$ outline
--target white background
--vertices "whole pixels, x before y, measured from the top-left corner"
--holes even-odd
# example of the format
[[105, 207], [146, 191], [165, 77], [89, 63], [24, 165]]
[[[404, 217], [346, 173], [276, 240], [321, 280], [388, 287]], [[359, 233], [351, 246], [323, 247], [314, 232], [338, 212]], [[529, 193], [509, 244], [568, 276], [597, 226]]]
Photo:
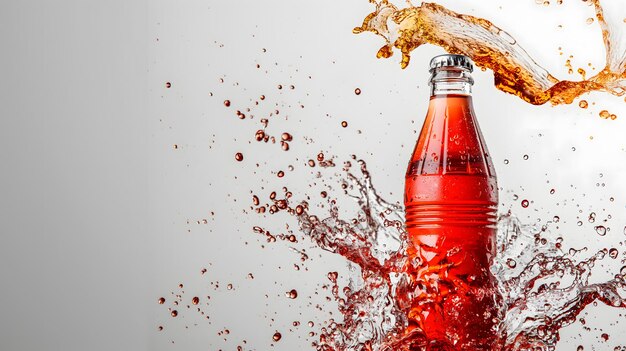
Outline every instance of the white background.
[[[291, 267], [300, 259], [284, 242], [268, 244], [250, 229], [259, 223], [284, 229], [285, 216], [267, 217], [245, 212], [251, 204], [251, 190], [263, 197], [285, 185], [296, 194], [315, 193], [307, 186], [316, 180], [305, 162], [321, 151], [336, 156], [338, 166], [352, 153], [365, 159], [383, 198], [400, 202], [405, 167], [422, 122], [428, 99], [426, 63], [442, 50], [428, 45], [415, 51], [409, 68], [399, 69], [399, 54], [386, 61], [374, 57], [383, 40], [371, 34], [352, 35], [352, 31], [374, 7], [366, 1], [77, 1], [8, 1], [0, 4], [0, 26], [2, 81], [0, 88], [0, 160], [2, 164], [0, 231], [0, 350], [233, 350], [245, 340], [244, 349], [309, 349], [308, 331], [317, 329], [333, 304], [314, 309], [326, 294], [315, 295], [329, 270], [346, 270], [342, 259], [303, 243], [312, 258], [299, 273]], [[496, 164], [501, 189], [501, 211], [512, 210], [524, 221], [543, 223], [558, 214], [565, 246], [597, 248], [617, 247], [623, 260], [626, 190], [622, 178], [626, 168], [624, 99], [596, 93], [583, 97], [591, 103], [586, 111], [576, 106], [533, 106], [493, 88], [491, 72], [475, 71], [474, 99], [477, 116]], [[586, 24], [594, 9], [580, 0], [543, 6], [531, 1], [440, 1], [454, 11], [487, 18], [509, 32], [546, 69], [559, 78], [580, 79], [566, 73], [565, 60], [571, 54], [573, 67], [604, 67], [604, 53], [599, 26]], [[587, 309], [587, 332], [577, 323], [563, 330], [560, 351], [584, 345], [585, 349], [610, 350], [626, 341], [617, 320], [624, 315], [601, 306]], [[253, 140], [261, 118], [239, 120], [233, 111], [253, 105], [261, 94], [267, 95], [257, 115], [268, 114], [277, 104], [282, 116], [272, 118], [267, 131], [277, 136], [286, 130], [295, 136], [289, 152]], [[212, 295], [208, 321], [180, 306], [181, 314], [174, 320], [166, 311], [180, 282], [185, 284], [184, 305], [194, 296]], [[615, 274], [624, 263], [606, 259], [595, 276], [600, 281]], [[612, 231], [600, 238], [586, 219], [592, 210]], [[614, 122], [597, 117], [603, 108], [619, 116]], [[301, 294], [297, 300], [286, 299], [283, 292], [295, 287]], [[274, 331], [283, 331], [283, 340], [270, 347]], [[294, 166], [281, 181], [271, 173]], [[612, 335], [608, 342], [602, 342], [598, 327]], [[294, 319], [304, 325], [293, 332], [287, 331]], [[520, 207], [522, 198], [533, 201], [527, 210]], [[165, 307], [155, 303], [161, 295], [169, 299]], [[235, 152], [244, 152], [244, 162], [234, 161]], [[217, 332], [229, 328], [227, 342]], [[313, 328], [303, 327], [309, 319], [317, 322]], [[225, 98], [233, 101], [230, 109], [223, 106]], [[217, 291], [209, 283], [220, 281]], [[234, 291], [223, 288], [232, 282]]]

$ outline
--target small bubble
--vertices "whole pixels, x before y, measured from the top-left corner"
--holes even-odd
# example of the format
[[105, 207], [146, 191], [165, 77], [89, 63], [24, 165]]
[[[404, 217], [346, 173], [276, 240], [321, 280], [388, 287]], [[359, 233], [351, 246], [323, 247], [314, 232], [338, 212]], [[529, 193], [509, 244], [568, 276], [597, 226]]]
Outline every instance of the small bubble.
[[282, 336], [280, 332], [276, 332], [273, 336], [274, 337], [272, 337], [274, 341], [278, 341], [281, 340]]
[[192, 304], [194, 305], [198, 305], [199, 301], [199, 297], [193, 297], [192, 300]]
[[606, 234], [606, 227], [602, 226], [596, 226], [595, 229], [597, 234], [601, 236], [607, 235]]
[[360, 95], [361, 94], [361, 90], [360, 88], [356, 88], [354, 91], [356, 95]]
[[602, 333], [604, 334], [601, 334], [601, 338], [605, 341], [608, 341], [609, 337], [610, 336], [606, 333]]
[[158, 331], [161, 331], [165, 328], [163, 326], [158, 326]]
[[308, 324], [309, 327], [313, 327], [314, 326], [314, 322], [313, 321], [309, 321]]
[[530, 159], [529, 158], [529, 156], [525, 154], [524, 156], [523, 154], [523, 159], [526, 160]]
[[578, 226], [582, 226], [583, 224], [583, 222], [582, 221], [578, 221], [577, 224]]
[[279, 90], [283, 88], [283, 86], [279, 84], [278, 86], [277, 86]]
[[247, 277], [250, 279], [254, 279], [254, 277], [252, 273], [248, 273]]
[[345, 128], [348, 126], [348, 125], [347, 121], [342, 121], [341, 124], [342, 127]]
[[232, 290], [233, 289], [233, 285], [232, 284], [228, 284], [227, 287], [228, 290]]
[[286, 133], [282, 133], [281, 138], [284, 141], [290, 141], [292, 140], [292, 136], [289, 133], [285, 132]]
[[579, 103], [579, 107], [585, 109], [588, 107], [588, 102], [585, 100], [581, 100]]
[[616, 259], [618, 257], [619, 251], [615, 248], [611, 248], [609, 251], [609, 257], [613, 259]]
[[554, 194], [555, 193], [555, 189], [554, 188], [550, 190], [550, 194]]
[[160, 304], [164, 304], [166, 300], [165, 299], [164, 297], [160, 297], [158, 300], [159, 305]]
[[504, 159], [504, 163], [505, 165], [509, 164], [509, 160], [508, 159]]
[[236, 153], [235, 156], [235, 160], [241, 162], [244, 158], [242, 153]]
[[560, 221], [560, 217], [558, 216], [554, 216], [553, 218], [553, 222], [558, 223]]
[[224, 106], [229, 107], [231, 104], [230, 100], [224, 100]]
[[182, 284], [183, 283], [179, 284], [179, 288], [181, 289], [185, 286]]
[[308, 161], [308, 165], [311, 167], [315, 167], [315, 161], [311, 159], [309, 160]]
[[529, 205], [529, 201], [525, 199], [523, 201], [522, 199], [521, 205], [523, 208], [527, 208]]
[[515, 268], [517, 264], [518, 263], [514, 260], [509, 258], [506, 262], [508, 267], [511, 268]]
[[282, 170], [278, 172], [277, 175], [280, 179], [281, 178], [284, 176], [284, 172]]
[[173, 317], [177, 317], [178, 313], [177, 310], [172, 310], [171, 312], [171, 316]]
[[297, 290], [293, 289], [287, 292], [286, 291], [286, 296], [291, 299], [296, 299], [298, 295]]
[[291, 324], [295, 327], [297, 327], [301, 324], [300, 323], [299, 321], [295, 321]]
[[171, 82], [166, 82], [165, 85], [166, 88], [171, 88], [172, 85]]

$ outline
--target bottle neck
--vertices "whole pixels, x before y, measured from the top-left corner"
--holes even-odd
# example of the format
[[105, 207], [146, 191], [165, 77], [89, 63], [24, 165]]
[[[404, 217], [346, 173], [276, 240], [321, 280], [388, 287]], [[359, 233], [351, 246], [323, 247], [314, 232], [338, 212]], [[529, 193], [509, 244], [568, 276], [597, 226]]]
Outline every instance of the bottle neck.
[[460, 67], [448, 66], [434, 69], [429, 82], [431, 89], [431, 97], [442, 95], [454, 95], [471, 96], [471, 87], [474, 82], [469, 70]]

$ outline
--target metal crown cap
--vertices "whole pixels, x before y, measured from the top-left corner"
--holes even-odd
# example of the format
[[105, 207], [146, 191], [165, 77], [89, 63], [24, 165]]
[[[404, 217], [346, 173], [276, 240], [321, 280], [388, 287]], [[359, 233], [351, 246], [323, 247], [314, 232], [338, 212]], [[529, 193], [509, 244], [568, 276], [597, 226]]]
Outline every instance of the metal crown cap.
[[429, 65], [429, 71], [432, 72], [435, 68], [446, 67], [451, 66], [464, 68], [472, 72], [473, 70], [473, 64], [470, 58], [463, 55], [445, 54], [443, 55], [439, 55], [432, 58]]

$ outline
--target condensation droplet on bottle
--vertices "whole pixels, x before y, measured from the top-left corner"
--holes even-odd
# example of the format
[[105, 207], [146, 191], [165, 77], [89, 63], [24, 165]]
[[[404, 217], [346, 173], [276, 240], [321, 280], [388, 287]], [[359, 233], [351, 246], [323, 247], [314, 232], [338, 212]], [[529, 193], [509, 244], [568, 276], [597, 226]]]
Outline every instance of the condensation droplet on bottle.
[[553, 222], [558, 223], [560, 221], [560, 217], [558, 216], [554, 216], [553, 218]]
[[233, 289], [233, 285], [232, 284], [228, 284], [227, 287], [228, 290], [232, 290]]
[[522, 199], [521, 205], [523, 208], [527, 208], [529, 205], [529, 201], [525, 199], [523, 201]]
[[360, 88], [356, 88], [354, 91], [356, 95], [360, 95], [361, 94], [361, 90]]
[[583, 351], [584, 349], [585, 348], [581, 345], [580, 344], [577, 348], [577, 351]]
[[158, 326], [158, 331], [161, 331], [165, 328], [163, 326]]
[[192, 300], [192, 304], [194, 305], [198, 305], [199, 301], [199, 297], [195, 296], [197, 297], [193, 297]]
[[236, 153], [235, 156], [235, 160], [241, 162], [244, 158], [242, 153]]
[[165, 299], [164, 297], [160, 297], [158, 300], [159, 305], [160, 304], [164, 304], [166, 300]]
[[609, 339], [609, 335], [607, 333], [603, 333], [602, 335], [601, 333], [601, 337], [604, 341], [608, 341]]
[[577, 224], [578, 226], [582, 226], [583, 224], [583, 222], [582, 221], [578, 221]]
[[526, 160], [530, 159], [529, 158], [529, 157], [526, 153], [524, 156], [523, 154], [523, 159]]
[[314, 160], [310, 159], [309, 161], [308, 159], [308, 165], [311, 167], [315, 167], [315, 165], [316, 165]]
[[324, 154], [320, 152], [319, 154], [318, 152], [317, 159], [320, 162], [324, 160]]
[[177, 310], [172, 310], [171, 312], [171, 316], [173, 317], [177, 317], [178, 313]]
[[277, 175], [280, 179], [281, 178], [284, 176], [284, 172], [281, 170], [282, 171], [278, 171]]
[[348, 126], [348, 125], [347, 121], [342, 121], [341, 124], [342, 127], [345, 128]]
[[171, 82], [166, 82], [165, 84], [166, 88], [171, 88], [172, 85]]
[[281, 139], [284, 141], [291, 141], [292, 139], [292, 138], [291, 134], [290, 134], [286, 132], [284, 132], [283, 134], [282, 132]]
[[595, 229], [597, 234], [601, 236], [607, 235], [606, 234], [607, 229], [603, 226], [596, 226]]
[[298, 295], [297, 290], [293, 289], [287, 292], [286, 291], [286, 296], [291, 299], [296, 299]]
[[509, 164], [509, 160], [508, 159], [504, 159], [504, 164], [507, 165]]
[[231, 104], [230, 100], [224, 100], [224, 106], [229, 107]]
[[615, 248], [611, 248], [609, 251], [609, 257], [613, 259], [616, 259], [618, 257], [619, 251]]
[[272, 337], [274, 341], [278, 341], [281, 340], [282, 336], [280, 332], [275, 332], [277, 333], [274, 333], [273, 337]]

